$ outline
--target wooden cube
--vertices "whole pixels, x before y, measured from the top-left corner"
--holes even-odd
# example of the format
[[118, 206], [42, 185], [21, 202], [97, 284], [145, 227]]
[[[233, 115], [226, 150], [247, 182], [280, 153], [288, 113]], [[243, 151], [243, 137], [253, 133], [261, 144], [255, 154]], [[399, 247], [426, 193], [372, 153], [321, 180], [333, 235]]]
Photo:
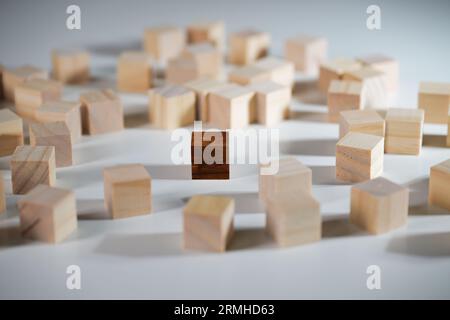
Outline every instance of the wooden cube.
[[378, 136], [356, 132], [350, 132], [339, 140], [336, 146], [336, 178], [339, 180], [353, 182], [360, 182], [378, 177], [380, 176], [383, 170], [384, 142], [384, 138]]
[[206, 42], [211, 44], [221, 51], [225, 50], [224, 49], [225, 33], [225, 24], [221, 21], [216, 21], [212, 22], [203, 22], [192, 24], [187, 27], [187, 35], [189, 43], [199, 43]]
[[352, 110], [358, 110], [363, 108], [364, 104], [364, 92], [362, 83], [355, 81], [333, 80], [330, 85], [328, 92], [327, 102], [328, 104], [328, 114], [329, 120], [334, 122], [338, 121], [341, 111]]
[[183, 236], [184, 248], [188, 249], [219, 252], [224, 252], [233, 234], [234, 229], [234, 225], [233, 221], [234, 217], [235, 204], [233, 199], [228, 197], [218, 196], [196, 195], [191, 198], [183, 210]]
[[25, 194], [35, 187], [39, 184], [43, 184], [51, 186], [55, 184], [56, 177], [55, 172], [55, 146], [25, 146], [18, 146], [12, 156], [11, 163], [12, 188], [14, 194]]
[[402, 154], [419, 155], [422, 147], [424, 115], [424, 111], [420, 109], [405, 109], [393, 108], [388, 110], [386, 115], [385, 152], [388, 153]]
[[340, 138], [344, 137], [348, 132], [357, 132], [375, 135], [377, 136], [384, 137], [385, 133], [385, 120], [381, 117], [377, 111], [373, 110], [352, 110], [350, 111], [344, 111], [340, 112], [339, 129], [339, 133]]
[[274, 239], [278, 245], [283, 247], [307, 244], [320, 241], [321, 237], [322, 223], [320, 213], [320, 203], [308, 192], [289, 191], [288, 192], [270, 196], [267, 202], [266, 227], [268, 232]]
[[183, 58], [194, 61], [198, 69], [199, 76], [203, 76], [215, 79], [219, 79], [223, 66], [223, 59], [221, 51], [215, 47], [211, 44], [207, 43], [200, 43], [194, 44], [188, 46], [182, 51], [181, 56]]
[[450, 101], [450, 83], [425, 82], [421, 82], [419, 89], [418, 106], [425, 111], [425, 123], [434, 123], [443, 124], [447, 123]]
[[74, 84], [78, 84], [86, 82], [90, 79], [90, 56], [88, 52], [80, 50], [53, 50], [52, 55], [53, 77], [59, 81], [65, 83]]
[[295, 74], [295, 68], [293, 63], [287, 60], [282, 59], [273, 57], [267, 57], [257, 61], [254, 65], [261, 69], [270, 73], [270, 80], [271, 80], [282, 85], [293, 87], [294, 80]]
[[181, 58], [177, 58], [169, 60], [166, 70], [166, 84], [183, 85], [188, 82], [202, 78], [199, 65], [195, 60], [179, 57]]
[[3, 89], [3, 74], [4, 68], [1, 64], [0, 66], [0, 100], [3, 100], [4, 96]]
[[267, 56], [269, 50], [270, 42], [270, 35], [265, 32], [261, 32], [253, 30], [244, 30], [231, 35], [229, 41], [229, 62], [233, 64], [244, 65], [252, 63], [263, 57]]
[[245, 65], [247, 66], [238, 67], [234, 69], [229, 72], [228, 77], [229, 82], [244, 86], [260, 82], [267, 81], [271, 79], [271, 75], [269, 71], [263, 69], [255, 65]]
[[150, 213], [152, 209], [151, 190], [151, 177], [143, 165], [137, 164], [121, 165], [106, 168], [103, 170], [104, 184], [104, 196], [106, 206], [110, 214], [112, 219], [124, 218], [146, 214]]
[[308, 75], [318, 75], [320, 64], [326, 61], [327, 55], [328, 42], [325, 38], [321, 37], [305, 35], [299, 35], [286, 41], [284, 51], [286, 59], [294, 63], [296, 70]]
[[143, 93], [152, 87], [152, 66], [150, 57], [146, 52], [128, 51], [121, 54], [118, 60], [117, 73], [117, 86], [120, 91], [127, 92]]
[[164, 87], [156, 88], [150, 91], [149, 96], [149, 110], [150, 120], [156, 127], [164, 129], [173, 129], [189, 125], [192, 125], [195, 119], [195, 92], [182, 86], [176, 85], [165, 85]]
[[400, 227], [406, 224], [408, 216], [409, 196], [409, 190], [406, 188], [382, 177], [360, 183], [352, 186], [351, 193], [351, 202], [350, 221], [354, 224], [366, 230], [372, 234], [379, 234], [387, 232]]
[[429, 189], [428, 201], [430, 205], [440, 207], [450, 211], [450, 158], [430, 168]]
[[28, 65], [25, 65], [20, 67], [12, 69], [3, 69], [3, 90], [4, 96], [7, 101], [14, 102], [15, 94], [15, 90], [16, 86], [23, 82], [27, 80], [36, 79], [48, 79], [48, 72], [44, 70]]
[[229, 179], [228, 143], [228, 135], [226, 131], [193, 131], [191, 138], [191, 165], [192, 179], [213, 180], [218, 180]]
[[5, 194], [4, 181], [2, 176], [0, 174], [0, 214], [4, 212], [6, 209], [6, 201]]
[[82, 133], [80, 106], [81, 106], [80, 102], [72, 101], [64, 101], [60, 100], [58, 101], [45, 102], [41, 107], [36, 110], [35, 115], [35, 119], [37, 122], [44, 123], [62, 121], [66, 124], [70, 131], [72, 139], [72, 143], [76, 143], [81, 139]]
[[75, 195], [73, 191], [44, 185], [38, 185], [17, 202], [20, 215], [20, 227], [22, 236], [36, 240], [52, 243], [58, 243], [64, 240], [77, 229], [77, 215]]
[[23, 145], [24, 141], [23, 128], [23, 123], [22, 119], [13, 112], [8, 109], [2, 109], [0, 112], [0, 157], [10, 155], [13, 153], [17, 146]]
[[159, 61], [164, 62], [176, 57], [180, 54], [183, 49], [185, 45], [185, 36], [183, 31], [181, 28], [169, 26], [162, 26], [158, 27], [146, 28], [144, 36], [144, 47], [147, 52], [154, 58]]
[[250, 123], [256, 120], [256, 116], [254, 98], [254, 93], [251, 89], [242, 87], [237, 85], [231, 85], [224, 88], [219, 89], [211, 92], [209, 98], [209, 117], [211, 125], [219, 129], [236, 129], [245, 128]]
[[124, 124], [123, 107], [119, 96], [109, 89], [93, 91], [84, 93], [80, 95], [81, 109], [83, 132], [90, 135], [94, 135], [123, 130]]
[[450, 147], [450, 104], [449, 106], [448, 122], [447, 125], [447, 136], [446, 143], [447, 147]]
[[29, 127], [30, 137], [30, 145], [35, 146], [55, 146], [55, 159], [56, 167], [66, 167], [72, 165], [72, 141], [70, 131], [65, 122], [59, 121], [58, 122], [38, 123], [31, 123]]
[[337, 58], [320, 64], [319, 73], [319, 90], [324, 93], [328, 92], [328, 90], [332, 80], [342, 80], [345, 72], [356, 70], [361, 68], [361, 64], [357, 61], [353, 59], [341, 58]]
[[390, 57], [380, 54], [372, 54], [364, 56], [358, 57], [357, 60], [361, 62], [365, 66], [370, 67], [376, 70], [383, 72], [386, 76], [386, 87], [388, 91], [395, 91], [398, 89], [399, 75], [399, 65], [398, 61]]

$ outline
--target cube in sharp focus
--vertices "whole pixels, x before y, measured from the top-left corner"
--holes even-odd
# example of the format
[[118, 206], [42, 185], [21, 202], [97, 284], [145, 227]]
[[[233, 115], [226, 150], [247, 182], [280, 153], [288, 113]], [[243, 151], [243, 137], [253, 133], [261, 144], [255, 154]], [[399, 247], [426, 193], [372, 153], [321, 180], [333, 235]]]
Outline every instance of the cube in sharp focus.
[[225, 35], [225, 24], [221, 21], [215, 21], [213, 22], [203, 22], [192, 24], [187, 27], [187, 35], [189, 43], [199, 43], [206, 42], [211, 44], [221, 51], [223, 51], [224, 47]]
[[400, 154], [419, 155], [421, 151], [423, 136], [424, 111], [420, 109], [407, 109], [393, 108], [388, 110], [386, 115], [385, 152], [388, 153]]
[[353, 59], [342, 58], [339, 58], [324, 62], [320, 64], [319, 73], [319, 84], [318, 84], [320, 91], [324, 93], [328, 92], [328, 90], [332, 80], [343, 80], [344, 74], [349, 71], [353, 71], [361, 68], [361, 64], [357, 61]]
[[328, 44], [326, 39], [322, 37], [303, 35], [298, 35], [298, 36], [288, 39], [285, 44], [284, 51], [286, 59], [294, 63], [297, 70], [307, 75], [314, 75], [318, 74], [320, 64], [326, 61]]
[[244, 86], [256, 83], [265, 81], [269, 81], [271, 77], [270, 72], [254, 65], [247, 65], [243, 66], [237, 67], [229, 72], [228, 77], [229, 82]]
[[146, 214], [150, 213], [152, 209], [151, 188], [151, 177], [143, 165], [137, 164], [119, 165], [103, 169], [104, 185], [104, 194], [106, 206], [110, 214], [112, 219], [124, 218]]
[[30, 137], [30, 145], [35, 146], [55, 146], [55, 157], [56, 167], [66, 167], [72, 165], [72, 139], [70, 131], [65, 122], [57, 121], [58, 122], [38, 123], [31, 123], [29, 127]]
[[149, 96], [149, 108], [150, 122], [158, 128], [167, 129], [169, 130], [193, 124], [195, 117], [195, 92], [182, 86], [176, 85], [166, 85], [163, 87], [156, 88], [150, 91]]
[[296, 191], [290, 191], [270, 196], [267, 202], [266, 225], [268, 233], [272, 236], [279, 246], [286, 247], [286, 246], [301, 245], [321, 241], [322, 226], [320, 211], [320, 205], [309, 192], [300, 192]]
[[353, 110], [358, 110], [363, 108], [364, 104], [364, 93], [363, 86], [360, 82], [354, 81], [337, 80], [333, 80], [330, 85], [328, 92], [327, 102], [328, 104], [328, 114], [329, 120], [334, 122], [338, 120], [340, 115], [340, 111]]
[[233, 221], [234, 217], [235, 204], [233, 199], [228, 197], [218, 196], [196, 195], [191, 198], [183, 210], [183, 232], [184, 248], [189, 249], [220, 252], [224, 252], [233, 234], [234, 229], [234, 225]]
[[230, 63], [238, 65], [244, 65], [252, 63], [264, 57], [268, 54], [270, 43], [270, 37], [269, 33], [252, 30], [245, 30], [232, 34], [229, 39], [229, 55], [228, 59]]
[[270, 76], [270, 80], [279, 84], [288, 86], [292, 88], [294, 83], [295, 72], [295, 68], [293, 63], [287, 60], [279, 58], [274, 57], [269, 57], [263, 58], [257, 61], [254, 65], [262, 70], [269, 72]]
[[409, 190], [383, 177], [379, 177], [375, 179], [354, 185], [351, 190], [351, 202], [350, 221], [372, 234], [379, 234], [387, 232], [400, 227], [406, 224], [408, 216], [409, 196]]
[[92, 91], [84, 93], [80, 95], [81, 109], [83, 133], [84, 132], [91, 135], [113, 132], [122, 130], [124, 126], [123, 106], [119, 96], [109, 89], [103, 89], [105, 90]]
[[386, 87], [388, 91], [395, 91], [398, 89], [399, 75], [399, 65], [398, 61], [390, 57], [380, 54], [371, 54], [364, 56], [358, 57], [357, 60], [361, 62], [363, 66], [367, 66], [380, 71], [386, 74]]
[[10, 155], [13, 153], [17, 146], [23, 145], [24, 141], [23, 127], [23, 123], [22, 119], [13, 112], [8, 109], [2, 109], [0, 112], [0, 157]]
[[336, 146], [336, 178], [339, 180], [353, 182], [360, 182], [378, 177], [382, 174], [383, 168], [384, 144], [384, 138], [378, 136], [356, 132], [350, 132], [339, 140]]
[[53, 77], [57, 80], [63, 82], [63, 83], [76, 84], [84, 83], [88, 81], [90, 77], [90, 56], [88, 52], [81, 50], [70, 50], [64, 49], [62, 50], [53, 50], [52, 55]]
[[185, 45], [185, 35], [182, 29], [177, 27], [167, 26], [160, 26], [158, 27], [153, 27], [145, 29], [144, 40], [144, 45], [145, 51], [149, 53], [153, 58], [161, 62], [166, 62], [171, 59], [179, 56]]
[[209, 130], [207, 131], [196, 131], [192, 132], [191, 141], [191, 165], [192, 179], [229, 179], [230, 174], [229, 173], [228, 144], [228, 135], [226, 131], [215, 131]]
[[11, 158], [11, 168], [12, 188], [14, 194], [25, 194], [39, 184], [43, 184], [51, 186], [55, 184], [56, 177], [55, 172], [55, 146], [18, 146]]
[[217, 79], [220, 77], [223, 66], [223, 59], [221, 51], [215, 47], [211, 44], [207, 43], [199, 43], [197, 44], [192, 44], [188, 46], [183, 50], [181, 54], [181, 58], [187, 59], [195, 62], [197, 68], [197, 72], [199, 77], [208, 77], [212, 79]]
[[6, 203], [5, 194], [4, 181], [3, 176], [0, 175], [0, 214], [4, 212], [6, 209]]
[[152, 66], [150, 57], [146, 52], [132, 51], [128, 51], [123, 53], [119, 56], [117, 68], [117, 86], [120, 91], [126, 92], [143, 93], [152, 87]]
[[430, 167], [429, 190], [429, 196], [428, 200], [430, 205], [440, 207], [450, 211], [450, 159], [449, 159]]
[[375, 135], [379, 136], [384, 137], [385, 133], [385, 120], [381, 117], [377, 111], [373, 110], [351, 110], [349, 111], [344, 111], [340, 112], [339, 129], [339, 137], [341, 138], [345, 136], [348, 132], [357, 132]]
[[27, 65], [12, 69], [3, 69], [3, 90], [4, 96], [7, 101], [14, 102], [15, 89], [17, 85], [27, 80], [36, 79], [48, 79], [48, 72], [42, 69]]
[[419, 89], [418, 106], [425, 111], [425, 123], [431, 123], [446, 124], [447, 122], [450, 103], [450, 83], [426, 82], [421, 82]]
[[17, 202], [20, 215], [20, 227], [22, 236], [36, 240], [52, 243], [58, 243], [64, 240], [77, 229], [77, 218], [76, 201], [74, 192], [69, 190], [43, 185], [38, 185]]

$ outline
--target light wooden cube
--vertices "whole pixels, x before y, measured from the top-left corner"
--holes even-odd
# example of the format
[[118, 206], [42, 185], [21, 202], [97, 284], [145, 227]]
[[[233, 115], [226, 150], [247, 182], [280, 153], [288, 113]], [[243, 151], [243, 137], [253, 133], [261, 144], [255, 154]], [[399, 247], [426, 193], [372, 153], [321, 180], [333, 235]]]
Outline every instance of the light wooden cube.
[[322, 230], [322, 225], [320, 213], [320, 203], [308, 192], [289, 191], [288, 192], [270, 196], [267, 202], [266, 227], [268, 232], [274, 239], [278, 245], [284, 247], [298, 245], [302, 245], [320, 241]]
[[123, 53], [119, 56], [117, 68], [117, 86], [120, 91], [127, 92], [141, 93], [146, 91], [152, 87], [152, 66], [150, 57], [146, 52], [132, 51], [128, 51]]
[[378, 234], [385, 233], [406, 225], [408, 216], [409, 196], [409, 190], [406, 188], [382, 177], [360, 183], [352, 186], [351, 193], [351, 202], [350, 221], [354, 224], [366, 230], [372, 234]]
[[181, 58], [177, 58], [169, 60], [166, 70], [166, 83], [174, 85], [183, 85], [188, 82], [202, 78], [199, 65], [195, 60], [179, 57]]
[[154, 58], [159, 61], [164, 62], [176, 57], [181, 53], [185, 45], [185, 36], [183, 31], [181, 28], [169, 26], [161, 26], [159, 27], [146, 28], [144, 36], [144, 47], [147, 52]]
[[12, 69], [3, 69], [3, 90], [4, 96], [7, 101], [14, 102], [15, 94], [15, 90], [16, 86], [23, 82], [27, 80], [36, 79], [48, 79], [48, 72], [44, 70], [28, 65], [25, 65], [20, 67]]
[[81, 50], [53, 50], [52, 55], [53, 77], [59, 81], [65, 83], [74, 84], [78, 84], [86, 82], [90, 79], [90, 56], [88, 52]]
[[385, 152], [387, 153], [402, 154], [419, 155], [421, 151], [423, 136], [424, 111], [420, 109], [405, 109], [393, 108], [388, 110], [386, 115]]
[[261, 69], [270, 73], [270, 80], [271, 80], [282, 85], [293, 87], [295, 74], [295, 68], [293, 63], [287, 60], [282, 59], [274, 57], [267, 57], [257, 61], [254, 65]]
[[81, 139], [82, 133], [80, 106], [81, 106], [80, 102], [70, 101], [64, 101], [60, 100], [58, 101], [45, 102], [41, 107], [36, 110], [35, 115], [35, 119], [37, 122], [44, 123], [62, 121], [66, 124], [70, 131], [72, 139], [72, 143], [76, 143]]
[[357, 60], [361, 62], [363, 66], [367, 66], [379, 71], [383, 72], [386, 76], [386, 87], [388, 91], [395, 91], [398, 89], [399, 77], [399, 65], [398, 61], [390, 57], [380, 54], [372, 54], [364, 56], [358, 57]]
[[165, 85], [164, 87], [156, 88], [150, 91], [149, 96], [149, 108], [150, 122], [157, 127], [160, 128], [169, 130], [193, 124], [195, 117], [195, 92], [179, 85]]
[[230, 63], [240, 65], [244, 65], [252, 63], [263, 57], [267, 56], [269, 50], [270, 42], [270, 35], [265, 32], [261, 32], [253, 30], [244, 30], [231, 35], [229, 41], [229, 55], [228, 59]]
[[239, 129], [244, 128], [252, 122], [256, 120], [256, 116], [254, 98], [254, 93], [251, 89], [242, 87], [237, 85], [232, 85], [219, 89], [211, 92], [209, 98], [209, 118], [211, 126], [213, 126], [219, 129]]
[[450, 159], [449, 159], [435, 165], [430, 168], [429, 189], [429, 196], [428, 200], [430, 205], [440, 207], [450, 211]]
[[448, 117], [447, 130], [447, 136], [446, 143], [447, 147], [450, 147], [450, 104], [449, 106], [449, 113], [447, 119]]
[[187, 27], [187, 35], [189, 43], [199, 43], [206, 42], [210, 43], [220, 50], [220, 51], [224, 51], [225, 33], [225, 24], [221, 21], [215, 21], [213, 22], [203, 22], [192, 24]]
[[358, 110], [363, 108], [364, 104], [364, 88], [362, 83], [355, 81], [337, 80], [333, 80], [330, 85], [328, 92], [327, 100], [328, 106], [328, 116], [329, 120], [335, 122], [339, 120], [340, 114], [341, 111], [352, 110]]
[[35, 187], [39, 184], [43, 184], [51, 186], [55, 184], [56, 177], [55, 170], [55, 146], [25, 146], [18, 146], [11, 158], [11, 168], [12, 188], [14, 194], [25, 194]]
[[151, 177], [143, 165], [137, 164], [121, 165], [106, 168], [103, 170], [104, 184], [104, 197], [106, 206], [112, 218], [114, 219], [131, 217], [150, 213], [152, 209], [151, 190]]
[[109, 89], [93, 91], [84, 93], [80, 95], [82, 122], [83, 131], [87, 134], [93, 135], [119, 131], [124, 129], [124, 124], [123, 107], [119, 96]]
[[183, 241], [185, 249], [201, 250], [206, 251], [224, 252], [233, 234], [234, 229], [234, 225], [233, 221], [234, 217], [235, 204], [233, 199], [228, 197], [218, 196], [196, 195], [191, 198], [183, 210]]
[[44, 185], [38, 185], [17, 202], [20, 215], [20, 227], [22, 236], [36, 240], [51, 243], [58, 243], [64, 240], [77, 229], [77, 212], [75, 195], [73, 191]]
[[384, 137], [385, 133], [385, 120], [381, 117], [377, 111], [373, 110], [353, 110], [349, 111], [344, 111], [340, 112], [339, 128], [340, 138], [344, 137], [348, 132], [357, 132], [375, 135], [377, 136]]
[[56, 167], [66, 167], [72, 165], [72, 141], [70, 131], [65, 122], [59, 121], [58, 122], [38, 123], [31, 123], [29, 127], [30, 137], [30, 145], [35, 146], [55, 146], [55, 159]]
[[339, 180], [353, 182], [361, 182], [366, 180], [373, 179], [381, 175], [383, 170], [384, 142], [384, 138], [378, 136], [356, 132], [350, 132], [339, 140], [336, 146], [336, 178]]
[[228, 82], [235, 83], [239, 85], [248, 85], [256, 83], [270, 80], [271, 76], [270, 72], [254, 65], [245, 65], [247, 66], [238, 67], [230, 71], [228, 75]]
[[223, 66], [223, 59], [221, 51], [215, 47], [211, 44], [207, 43], [199, 43], [197, 44], [193, 44], [188, 46], [182, 51], [181, 56], [183, 58], [194, 61], [198, 69], [199, 76], [203, 76], [208, 77], [215, 79], [219, 79]]
[[17, 146], [23, 145], [24, 141], [23, 128], [23, 123], [22, 119], [13, 112], [8, 109], [2, 109], [0, 112], [0, 157], [10, 155], [13, 153]]
[[295, 37], [288, 39], [285, 44], [284, 51], [286, 59], [294, 63], [296, 70], [308, 75], [318, 75], [320, 64], [326, 61], [327, 55], [328, 42], [325, 38], [321, 37], [306, 35], [299, 35]]
[[6, 200], [5, 195], [4, 180], [2, 175], [0, 175], [0, 214], [4, 212], [6, 209]]
[[319, 90], [324, 93], [328, 92], [328, 90], [332, 80], [342, 80], [345, 73], [349, 71], [353, 71], [361, 68], [361, 63], [353, 59], [342, 58], [338, 58], [328, 61], [324, 62], [320, 64], [319, 73]]
[[421, 82], [419, 89], [418, 102], [419, 108], [425, 110], [425, 123], [431, 123], [446, 124], [447, 122], [448, 115], [450, 103], [450, 83], [425, 82]]

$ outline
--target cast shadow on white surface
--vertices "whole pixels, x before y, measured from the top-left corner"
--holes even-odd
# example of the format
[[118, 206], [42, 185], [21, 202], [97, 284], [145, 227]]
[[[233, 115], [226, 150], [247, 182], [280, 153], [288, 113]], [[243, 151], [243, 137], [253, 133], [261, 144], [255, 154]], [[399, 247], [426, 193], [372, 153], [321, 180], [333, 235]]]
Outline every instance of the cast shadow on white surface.
[[439, 232], [437, 233], [427, 233], [411, 235], [404, 235], [395, 237], [391, 239], [387, 246], [387, 251], [392, 253], [415, 256], [442, 258], [450, 258], [450, 232]]
[[5, 157], [0, 157], [0, 170], [10, 170], [10, 166], [11, 156], [3, 156]]
[[293, 89], [293, 97], [296, 98], [303, 103], [315, 105], [326, 105], [327, 103], [326, 99], [326, 95], [319, 90], [318, 83], [317, 79], [311, 79], [313, 80], [307, 79], [309, 80], [300, 80], [295, 82]]
[[416, 179], [406, 184], [406, 187], [409, 188], [410, 193], [409, 196], [409, 215], [444, 215], [449, 214], [447, 210], [431, 206], [428, 205], [428, 198], [429, 178], [427, 177]]
[[57, 177], [56, 184], [57, 186], [62, 187], [74, 189], [76, 188], [83, 187], [96, 183], [100, 183], [103, 182], [103, 177], [102, 173], [103, 167], [88, 167], [90, 168], [85, 168], [81, 171], [77, 170], [64, 170], [57, 172], [56, 177]]
[[338, 215], [328, 216], [323, 219], [322, 224], [322, 238], [335, 238], [353, 236], [365, 236], [368, 234], [350, 222], [348, 213], [344, 213]]
[[300, 155], [323, 156], [335, 156], [336, 151], [336, 147], [337, 139], [310, 139], [308, 140], [298, 140], [284, 141], [280, 141], [280, 153], [287, 155]]
[[20, 228], [18, 224], [14, 224], [16, 225], [11, 225], [0, 227], [0, 250], [9, 249], [18, 246], [25, 245], [31, 242], [31, 241], [22, 237], [21, 234]]
[[111, 219], [106, 209], [105, 204], [103, 199], [77, 199], [76, 203], [77, 207], [77, 214], [79, 220], [104, 220]]
[[155, 165], [144, 165], [146, 170], [150, 173], [152, 179], [173, 180], [191, 180], [192, 175], [191, 172], [191, 165], [162, 165], [164, 164]]
[[126, 114], [124, 116], [124, 124], [125, 128], [138, 128], [142, 129], [151, 128], [151, 126], [149, 122], [149, 117], [147, 112], [138, 112], [134, 113]]
[[423, 137], [423, 146], [431, 147], [446, 148], [447, 148], [446, 141], [446, 136], [444, 135], [440, 135], [424, 134]]
[[108, 142], [102, 141], [103, 142], [94, 143], [78, 144], [74, 145], [73, 154], [73, 160], [74, 166], [78, 165], [91, 163], [99, 161], [104, 160], [117, 155], [117, 140], [111, 139], [112, 141]]
[[275, 247], [274, 241], [271, 238], [264, 227], [260, 228], [251, 228], [239, 229], [235, 230], [234, 234], [227, 249], [227, 250], [231, 251], [250, 250], [266, 248]]
[[350, 182], [340, 181], [336, 179], [336, 167], [334, 166], [309, 166], [309, 167], [312, 171], [312, 181], [313, 185], [351, 185], [351, 183]]
[[290, 113], [290, 119], [295, 120], [307, 121], [312, 122], [319, 122], [324, 123], [328, 122], [328, 116], [326, 112], [302, 111], [304, 110], [291, 110]]

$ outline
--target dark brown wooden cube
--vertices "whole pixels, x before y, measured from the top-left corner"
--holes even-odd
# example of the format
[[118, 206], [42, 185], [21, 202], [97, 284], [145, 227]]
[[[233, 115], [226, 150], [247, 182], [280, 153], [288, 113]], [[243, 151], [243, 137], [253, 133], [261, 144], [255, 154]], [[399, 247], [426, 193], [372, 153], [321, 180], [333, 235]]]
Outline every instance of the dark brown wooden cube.
[[[191, 157], [192, 179], [209, 179], [214, 180], [225, 179], [229, 179], [228, 143], [228, 135], [226, 131], [193, 131], [191, 138]], [[204, 158], [210, 154], [211, 155], [211, 159]]]

